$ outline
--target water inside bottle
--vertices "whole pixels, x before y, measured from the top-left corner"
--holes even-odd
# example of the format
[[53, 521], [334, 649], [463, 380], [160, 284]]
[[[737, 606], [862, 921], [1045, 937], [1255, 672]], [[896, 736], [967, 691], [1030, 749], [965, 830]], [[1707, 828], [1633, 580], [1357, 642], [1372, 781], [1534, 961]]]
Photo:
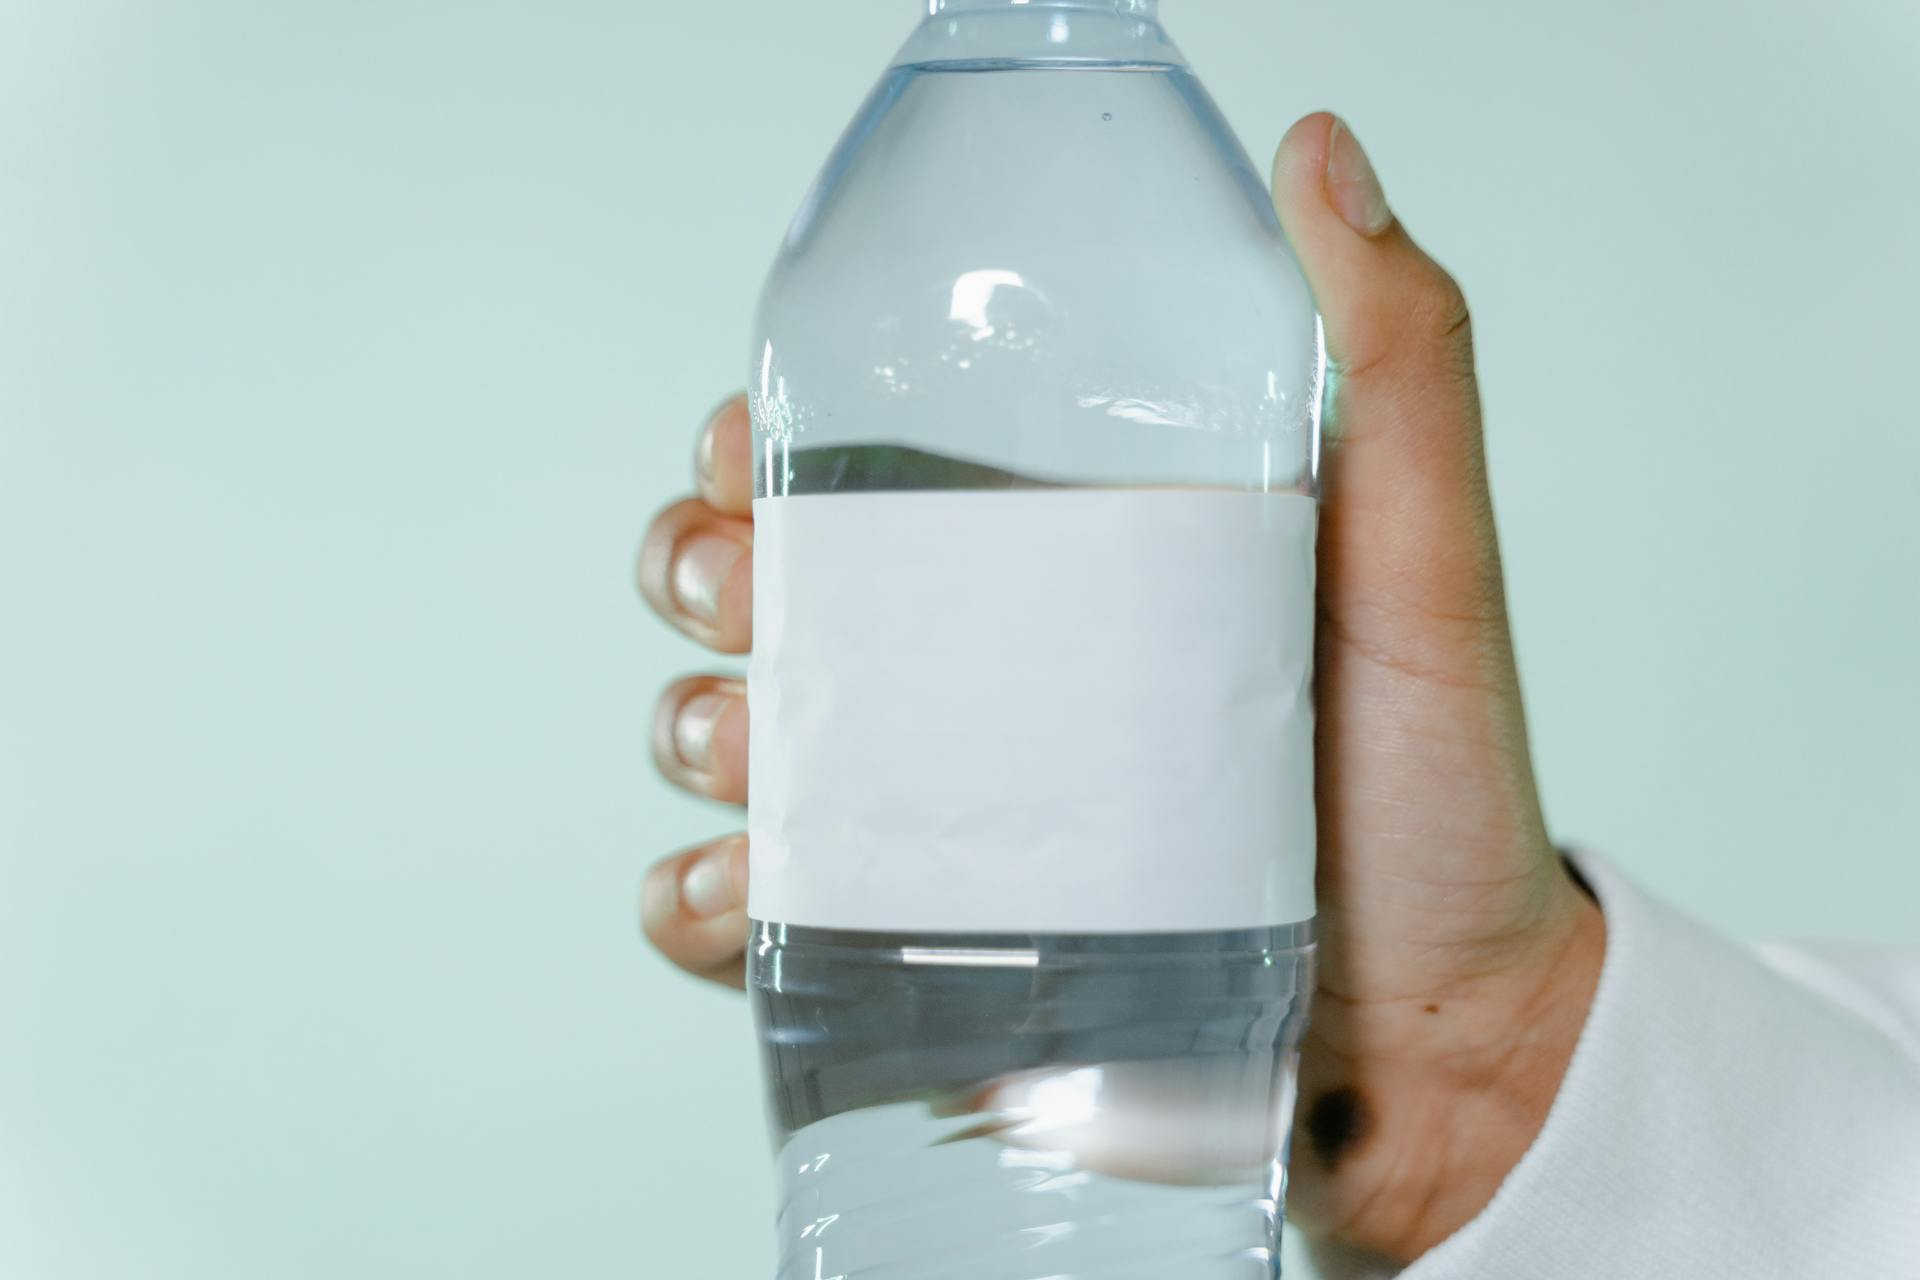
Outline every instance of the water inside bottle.
[[1265, 1280], [1278, 1275], [1285, 1146], [1293, 1105], [1294, 1064], [1313, 974], [1310, 924], [1268, 929], [1141, 935], [897, 935], [758, 924], [750, 950], [749, 986], [766, 1060], [779, 1169], [779, 1280], [1042, 1280], [1181, 1276], [1185, 1280]]

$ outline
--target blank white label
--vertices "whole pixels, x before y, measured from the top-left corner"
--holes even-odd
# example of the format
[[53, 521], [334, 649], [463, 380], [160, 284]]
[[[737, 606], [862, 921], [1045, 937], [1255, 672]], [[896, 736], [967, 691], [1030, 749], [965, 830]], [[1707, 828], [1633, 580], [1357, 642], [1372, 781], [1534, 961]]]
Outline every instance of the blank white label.
[[785, 496], [755, 501], [754, 646], [749, 669], [751, 916], [807, 926], [900, 931], [1129, 932], [1246, 928], [1294, 922], [1313, 916], [1312, 653], [1315, 503], [1304, 496], [1177, 490], [956, 491]]

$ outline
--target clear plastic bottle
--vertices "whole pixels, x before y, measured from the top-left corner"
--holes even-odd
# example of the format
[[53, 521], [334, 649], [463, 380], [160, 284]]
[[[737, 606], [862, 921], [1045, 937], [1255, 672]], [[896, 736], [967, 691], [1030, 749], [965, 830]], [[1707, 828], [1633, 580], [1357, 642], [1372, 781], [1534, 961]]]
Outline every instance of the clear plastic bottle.
[[796, 217], [766, 285], [751, 359], [757, 451], [750, 990], [761, 1034], [780, 1177], [778, 1274], [783, 1280], [1275, 1276], [1295, 1054], [1312, 984], [1311, 633], [1312, 518], [1323, 360], [1313, 308], [1259, 176], [1143, 0], [936, 0], [846, 132]]

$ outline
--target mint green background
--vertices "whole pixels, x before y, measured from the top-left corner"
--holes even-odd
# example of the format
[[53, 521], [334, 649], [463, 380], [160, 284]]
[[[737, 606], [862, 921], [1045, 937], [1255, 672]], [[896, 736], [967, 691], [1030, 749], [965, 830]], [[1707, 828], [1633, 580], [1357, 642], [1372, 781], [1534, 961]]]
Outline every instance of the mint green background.
[[[646, 619], [626, 580], [646, 516], [686, 485], [692, 425], [739, 378], [751, 294], [805, 182], [915, 12], [911, 0], [476, 3], [0, 2], [0, 1274], [32, 1280], [335, 1280], [343, 1276], [765, 1276], [769, 1188], [749, 1032], [739, 1001], [674, 974], [638, 942], [633, 905], [643, 865], [734, 820], [665, 790], [646, 763], [646, 717], [656, 687], [703, 657]], [[1167, 19], [1245, 139], [1263, 155], [1294, 116], [1325, 104], [1349, 113], [1410, 227], [1459, 273], [1474, 303], [1518, 638], [1553, 824], [1729, 930], [1912, 940], [1920, 870], [1912, 813], [1920, 703], [1920, 430], [1916, 430], [1920, 11], [1907, 0], [1589, 4], [1167, 1]]]

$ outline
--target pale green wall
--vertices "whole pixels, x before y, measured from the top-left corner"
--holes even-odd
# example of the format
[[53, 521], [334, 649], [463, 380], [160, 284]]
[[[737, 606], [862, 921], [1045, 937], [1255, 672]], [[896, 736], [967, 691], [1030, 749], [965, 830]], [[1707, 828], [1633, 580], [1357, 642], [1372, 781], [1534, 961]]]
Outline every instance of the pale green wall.
[[[627, 589], [628, 558], [645, 517], [685, 483], [692, 423], [737, 380], [754, 285], [807, 179], [915, 10], [914, 0], [550, 0], [522, 3], [0, 2], [0, 1273], [32, 1280], [337, 1280], [345, 1276], [764, 1277], [768, 1190], [749, 1034], [739, 1002], [672, 974], [636, 940], [632, 900], [643, 863], [730, 820], [668, 793], [645, 764], [645, 716], [656, 685], [701, 657], [650, 623]], [[1264, 154], [1292, 117], [1325, 104], [1349, 113], [1408, 223], [1460, 274], [1475, 305], [1517, 629], [1555, 827], [1612, 854], [1662, 890], [1734, 930], [1913, 938], [1920, 855], [1911, 812], [1920, 752], [1920, 435], [1915, 419], [1920, 261], [1920, 11], [1908, 0], [1559, 4], [1166, 0], [1167, 19], [1251, 148]]]

